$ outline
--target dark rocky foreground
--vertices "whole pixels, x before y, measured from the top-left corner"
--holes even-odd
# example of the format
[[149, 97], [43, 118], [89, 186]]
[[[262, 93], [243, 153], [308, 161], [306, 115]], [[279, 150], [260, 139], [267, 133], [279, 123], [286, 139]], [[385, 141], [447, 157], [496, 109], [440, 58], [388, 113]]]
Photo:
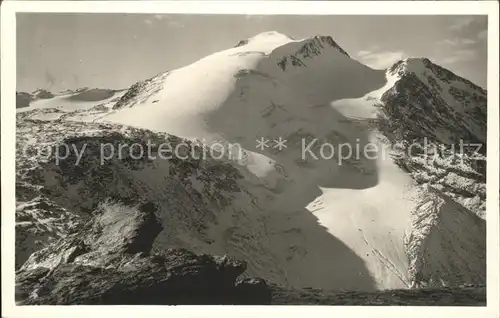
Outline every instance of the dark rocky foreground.
[[222, 257], [198, 256], [184, 250], [167, 250], [165, 254], [146, 257], [139, 255], [128, 260], [119, 268], [106, 268], [72, 264], [65, 264], [58, 266], [52, 270], [42, 267], [18, 275], [17, 282], [20, 286], [16, 296], [20, 300], [19, 305], [41, 305], [45, 304], [58, 305], [98, 304], [129, 305], [170, 304], [269, 304], [271, 297], [270, 291], [265, 282], [258, 279], [237, 279], [238, 275], [245, 270], [245, 263]]
[[241, 278], [246, 269], [246, 263], [223, 256], [196, 255], [184, 249], [172, 249], [151, 253], [152, 242], [162, 229], [155, 215], [155, 206], [148, 203], [131, 207], [116, 203], [102, 203], [85, 224], [74, 232], [32, 255], [16, 274], [16, 301], [18, 305], [65, 305], [88, 304], [114, 305], [181, 304], [264, 304], [373, 305], [454, 305], [484, 306], [486, 302], [485, 286], [430, 289], [398, 290], [369, 293], [355, 292], [334, 293], [311, 289], [289, 290], [270, 284], [259, 278]]
[[375, 292], [350, 292], [336, 293], [326, 292], [322, 290], [287, 290], [277, 287], [273, 287], [272, 300], [272, 304], [277, 305], [285, 305], [289, 304], [298, 305], [341, 305], [352, 306], [356, 305], [379, 306], [486, 306], [486, 286], [470, 286], [468, 287], [453, 287], [391, 290]]
[[271, 295], [266, 283], [261, 279], [238, 278], [246, 269], [246, 263], [228, 258], [205, 255], [196, 255], [184, 249], [171, 249], [152, 254], [150, 252], [153, 241], [162, 228], [154, 215], [155, 206], [148, 204], [132, 207], [119, 204], [105, 203], [100, 205], [88, 222], [79, 230], [33, 254], [16, 274], [16, 300], [20, 305], [51, 304], [63, 305], [72, 304], [250, 304], [265, 304], [270, 302]]

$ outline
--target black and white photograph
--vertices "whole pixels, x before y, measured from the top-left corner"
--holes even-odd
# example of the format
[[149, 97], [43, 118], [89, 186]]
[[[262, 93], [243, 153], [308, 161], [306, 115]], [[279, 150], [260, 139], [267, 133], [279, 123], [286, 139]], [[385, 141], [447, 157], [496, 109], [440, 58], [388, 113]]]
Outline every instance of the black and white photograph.
[[[2, 36], [2, 87], [8, 80], [16, 92], [14, 111], [13, 91], [2, 88], [2, 161], [10, 151], [12, 179], [7, 183], [2, 162], [2, 237], [8, 213], [12, 217], [12, 255], [1, 262], [14, 262], [13, 294], [16, 307], [39, 305], [286, 305], [353, 306], [452, 306], [483, 307], [490, 306], [489, 283], [498, 293], [498, 276], [488, 281], [487, 260], [488, 248], [496, 249], [493, 261], [498, 263], [498, 225], [487, 250], [487, 212], [498, 218], [498, 178], [498, 143], [498, 119], [490, 120], [492, 106], [498, 118], [498, 89], [488, 92], [489, 71], [498, 74], [489, 64], [489, 47], [493, 38], [498, 49], [498, 31], [488, 28], [489, 18], [498, 22], [498, 12], [484, 13], [384, 14], [258, 14], [138, 12], [113, 12], [14, 12], [15, 58], [7, 74]], [[4, 135], [4, 113], [10, 111], [11, 131]], [[5, 204], [8, 188], [13, 206]], [[498, 303], [489, 313], [498, 313]], [[485, 158], [495, 152], [494, 161]]]

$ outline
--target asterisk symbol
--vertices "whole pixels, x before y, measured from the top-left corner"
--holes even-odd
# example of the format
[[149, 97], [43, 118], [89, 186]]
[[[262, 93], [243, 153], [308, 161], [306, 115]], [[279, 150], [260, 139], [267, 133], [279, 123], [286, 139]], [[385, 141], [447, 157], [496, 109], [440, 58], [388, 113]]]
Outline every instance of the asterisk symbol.
[[287, 140], [283, 140], [282, 137], [279, 137], [277, 141], [276, 139], [273, 141], [277, 144], [273, 147], [276, 148], [277, 148], [281, 151], [283, 148], [287, 148], [286, 144], [284, 144], [288, 141]]
[[264, 148], [270, 147], [266, 144], [270, 141], [268, 140], [263, 137], [261, 137], [260, 140], [256, 140], [257, 143], [256, 148], [259, 148], [260, 150], [264, 150]]

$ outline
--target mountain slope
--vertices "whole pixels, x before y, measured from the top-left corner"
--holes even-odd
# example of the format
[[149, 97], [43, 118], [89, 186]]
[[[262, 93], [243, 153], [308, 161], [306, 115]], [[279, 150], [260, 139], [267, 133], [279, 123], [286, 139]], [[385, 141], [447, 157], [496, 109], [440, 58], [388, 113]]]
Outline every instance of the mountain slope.
[[[271, 190], [279, 185], [279, 195], [272, 195], [272, 200], [259, 198], [259, 202], [278, 224], [289, 224], [290, 230], [295, 228], [301, 217], [292, 217], [290, 222], [283, 222], [282, 212], [303, 207], [314, 214], [333, 236], [343, 241], [362, 258], [377, 283], [382, 287], [402, 287], [410, 284], [403, 244], [405, 232], [417, 203], [413, 199], [416, 195], [416, 182], [397, 167], [380, 149], [386, 149], [386, 143], [377, 141], [382, 137], [373, 129], [372, 120], [376, 112], [372, 98], [378, 98], [388, 108], [395, 103], [393, 99], [405, 96], [418, 106], [430, 108], [429, 103], [433, 100], [418, 99], [424, 96], [455, 102], [442, 109], [438, 107], [424, 118], [405, 117], [395, 112], [389, 114], [390, 120], [406, 126], [414, 122], [437, 128], [447, 137], [459, 131], [479, 141], [484, 134], [485, 117], [469, 118], [467, 114], [481, 111], [464, 111], [457, 94], [440, 95], [436, 84], [429, 95], [418, 86], [406, 84], [422, 70], [428, 81], [438, 82], [452, 92], [460, 91], [449, 79], [450, 75], [427, 60], [413, 59], [398, 63], [387, 72], [375, 71], [353, 60], [329, 37], [317, 37], [299, 41], [272, 32], [261, 34], [234, 48], [211, 55], [185, 68], [168, 72], [152, 80], [147, 93], [136, 96], [128, 109], [120, 105], [118, 111], [102, 119], [176, 134], [185, 137], [195, 137], [209, 142], [238, 143], [246, 152], [245, 162], [239, 162]], [[369, 143], [377, 144], [380, 157], [372, 161], [361, 154], [356, 159], [316, 160], [318, 148], [308, 158], [302, 158], [301, 148], [316, 137], [318, 146], [325, 142], [338, 147], [341, 143], [358, 144], [361, 149]], [[304, 278], [304, 268], [320, 261], [314, 256], [315, 234], [306, 231], [298, 244], [298, 260], [286, 262], [286, 269], [299, 271]], [[255, 140], [261, 137], [276, 138], [281, 137], [289, 142], [284, 152], [255, 150]], [[305, 279], [310, 284], [320, 284], [326, 273], [318, 272]], [[474, 89], [472, 97], [485, 92], [463, 81], [456, 81], [462, 91], [466, 88]], [[387, 192], [393, 193], [392, 203], [400, 202], [396, 212], [382, 199]], [[406, 131], [418, 131], [431, 137], [439, 135], [420, 126]], [[479, 103], [478, 109], [484, 108], [481, 98], [475, 96], [472, 103]], [[455, 117], [449, 117], [450, 109], [457, 109]], [[347, 100], [352, 102], [350, 109], [345, 112]], [[432, 77], [427, 75], [427, 67], [431, 68]], [[150, 116], [141, 115], [146, 108]], [[439, 127], [433, 120], [442, 120]], [[341, 261], [331, 262], [341, 267]], [[445, 140], [432, 138], [440, 143]], [[275, 246], [279, 251], [284, 246]]]
[[[322, 194], [332, 188], [359, 189], [370, 188], [377, 184], [376, 161], [363, 158], [348, 160], [341, 164], [332, 160], [316, 160], [311, 155], [301, 159], [301, 138], [310, 142], [313, 137], [335, 145], [344, 142], [367, 144], [370, 138], [368, 132], [345, 120], [344, 116], [326, 106], [332, 100], [349, 97], [359, 97], [383, 85], [385, 81], [384, 72], [373, 70], [351, 59], [326, 36], [298, 41], [292, 41], [275, 33], [265, 33], [250, 39], [247, 44], [212, 55], [180, 70], [174, 70], [151, 81], [149, 87], [156, 87], [157, 92], [151, 94], [152, 89], [143, 95], [138, 94], [134, 100], [145, 101], [141, 104], [133, 102], [131, 108], [124, 107], [102, 119], [171, 133], [185, 137], [195, 137], [209, 142], [218, 141], [224, 144], [240, 144], [246, 155], [239, 162], [247, 172], [246, 180], [257, 177], [258, 188], [247, 190], [257, 197], [257, 203], [268, 219], [269, 227], [277, 232], [274, 237], [285, 235], [286, 240], [272, 239], [269, 248], [278, 258], [279, 267], [286, 269], [284, 280], [293, 285], [309, 285], [344, 288], [376, 288], [368, 272], [377, 273], [379, 282], [386, 281], [387, 286], [405, 287], [404, 266], [401, 274], [386, 268], [384, 260], [356, 234], [354, 244], [348, 239], [360, 230], [348, 217], [345, 226], [336, 227], [340, 233], [329, 234], [318, 230], [317, 226], [327, 226], [331, 232], [334, 211], [324, 211], [313, 216], [309, 210], [315, 201], [324, 206]], [[286, 139], [288, 148], [282, 152], [260, 151], [255, 148], [255, 140], [262, 137]], [[351, 256], [353, 248], [361, 249], [363, 257], [367, 255], [375, 265], [369, 270], [352, 266], [358, 256]], [[404, 232], [402, 224], [392, 241], [400, 242], [398, 248], [388, 247], [398, 259], [402, 259], [402, 239]], [[387, 232], [381, 225], [374, 235], [379, 237]], [[250, 215], [256, 213], [241, 203], [241, 209]], [[338, 237], [349, 245], [338, 244], [332, 238]], [[350, 209], [347, 204], [344, 210], [335, 210], [340, 215]], [[140, 115], [146, 108], [151, 116]], [[328, 219], [317, 221], [313, 219], [323, 216]], [[351, 266], [352, 274], [344, 272]], [[197, 77], [204, 82], [197, 85]], [[386, 218], [381, 212], [380, 219]]]

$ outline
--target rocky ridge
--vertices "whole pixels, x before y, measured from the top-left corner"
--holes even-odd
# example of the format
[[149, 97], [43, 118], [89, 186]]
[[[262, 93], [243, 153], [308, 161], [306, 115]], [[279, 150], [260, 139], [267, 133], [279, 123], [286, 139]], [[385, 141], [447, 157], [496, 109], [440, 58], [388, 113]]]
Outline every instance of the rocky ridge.
[[[190, 233], [204, 241], [205, 224], [215, 220], [214, 209], [221, 209], [231, 203], [230, 192], [241, 192], [236, 181], [241, 177], [236, 169], [223, 161], [194, 159], [184, 160], [176, 157], [154, 160], [147, 156], [134, 159], [139, 153], [123, 147], [120, 153], [105, 152], [117, 149], [122, 145], [141, 145], [142, 149], [148, 149], [148, 142], [157, 146], [150, 147], [151, 157], [158, 157], [158, 145], [169, 144], [173, 148], [180, 144], [194, 151], [203, 152], [201, 147], [177, 137], [113, 124], [92, 124], [74, 121], [32, 120], [26, 117], [26, 113], [19, 113], [17, 123], [16, 155], [19, 159], [16, 164], [16, 185], [17, 207], [16, 221], [17, 249], [26, 252], [16, 254], [16, 267], [20, 266], [31, 253], [55, 239], [62, 237], [101, 202], [110, 199], [126, 202], [137, 202], [143, 197], [163, 207], [173, 214], [170, 222], [176, 224], [175, 231], [165, 232], [165, 237], [171, 237], [173, 246], [180, 246], [174, 239], [177, 233]], [[156, 174], [161, 174], [161, 178], [157, 180], [149, 179]], [[195, 179], [200, 188], [194, 189], [192, 183]]]
[[424, 58], [425, 59], [406, 59], [395, 64], [387, 71], [390, 76], [397, 75], [399, 77], [394, 86], [382, 95], [381, 100], [378, 126], [393, 146], [395, 161], [404, 169], [420, 184], [427, 184], [441, 191], [457, 202], [484, 219], [486, 190], [486, 150], [487, 94], [485, 90]]
[[[400, 61], [387, 70], [388, 76], [397, 76], [394, 86], [385, 92], [380, 99], [378, 119], [378, 127], [392, 147], [393, 160], [415, 180], [421, 187], [417, 205], [412, 214], [412, 222], [405, 240], [406, 250], [410, 263], [409, 273], [412, 278], [412, 287], [453, 285], [460, 282], [477, 283], [486, 283], [485, 253], [486, 249], [486, 227], [485, 222], [486, 200], [486, 128], [487, 94], [485, 90], [426, 59], [413, 58]], [[457, 263], [452, 267], [442, 266], [449, 252], [460, 254], [471, 253], [476, 255], [463, 258], [463, 265]], [[426, 243], [429, 238], [440, 236], [441, 247], [434, 247]], [[455, 247], [457, 237], [461, 237], [465, 234], [470, 236]], [[475, 225], [467, 228], [452, 226], [461, 222]], [[483, 260], [479, 262], [469, 262], [468, 259]], [[463, 271], [457, 269], [469, 267], [475, 267]], [[437, 279], [431, 272], [440, 273]], [[467, 277], [468, 273], [475, 273]]]
[[404, 169], [410, 173], [415, 180], [421, 184], [428, 184], [445, 193], [454, 200], [484, 218], [486, 189], [486, 150], [487, 92], [483, 89], [426, 59], [414, 59], [402, 60], [387, 70], [390, 76], [400, 76], [394, 86], [383, 94], [381, 98], [379, 121], [379, 128], [394, 147], [395, 161]]

